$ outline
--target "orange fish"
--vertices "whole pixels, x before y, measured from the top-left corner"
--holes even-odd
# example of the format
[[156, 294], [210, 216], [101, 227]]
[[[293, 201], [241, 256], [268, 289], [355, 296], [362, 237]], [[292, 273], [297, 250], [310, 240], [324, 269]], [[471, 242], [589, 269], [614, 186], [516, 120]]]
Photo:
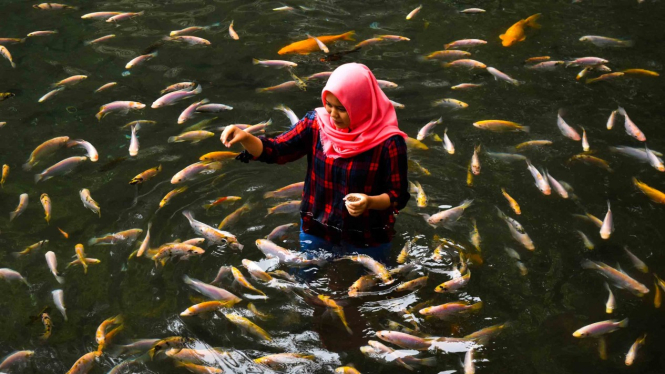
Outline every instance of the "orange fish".
[[523, 41], [526, 38], [524, 28], [528, 26], [535, 29], [538, 29], [542, 26], [535, 22], [541, 16], [540, 12], [539, 14], [535, 14], [525, 19], [521, 20], [514, 24], [503, 34], [499, 36], [502, 41], [502, 45], [507, 48], [515, 43]]
[[[279, 50], [277, 54], [281, 55], [293, 53], [302, 54], [310, 54], [308, 53], [319, 51], [320, 49], [315, 39], [313, 38], [309, 38], [291, 44]], [[316, 38], [325, 44], [329, 44], [336, 41], [340, 40], [344, 40], [355, 41], [353, 37], [356, 31], [351, 31], [338, 35], [331, 35], [317, 36]]]

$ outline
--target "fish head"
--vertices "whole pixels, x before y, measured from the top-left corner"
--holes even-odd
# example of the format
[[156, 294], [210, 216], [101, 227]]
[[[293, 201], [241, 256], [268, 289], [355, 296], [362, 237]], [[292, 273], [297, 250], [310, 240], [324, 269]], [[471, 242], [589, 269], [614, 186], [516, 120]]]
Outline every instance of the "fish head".
[[578, 330], [573, 333], [573, 336], [579, 338], [583, 338], [588, 336], [588, 333], [585, 332], [580, 330]]

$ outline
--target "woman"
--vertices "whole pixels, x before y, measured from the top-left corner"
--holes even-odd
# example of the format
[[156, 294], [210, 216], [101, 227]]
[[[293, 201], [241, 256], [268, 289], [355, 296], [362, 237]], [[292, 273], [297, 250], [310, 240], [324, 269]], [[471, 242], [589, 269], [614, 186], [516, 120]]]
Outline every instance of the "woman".
[[[380, 261], [387, 261], [394, 232], [395, 214], [404, 207], [409, 199], [407, 176], [406, 134], [399, 130], [394, 108], [380, 88], [373, 74], [364, 64], [350, 63], [338, 67], [332, 74], [322, 92], [323, 107], [309, 113], [290, 130], [273, 139], [254, 136], [234, 126], [228, 126], [221, 135], [221, 141], [227, 148], [239, 142], [246, 150], [237, 158], [247, 163], [249, 159], [269, 163], [285, 164], [307, 155], [308, 165], [300, 209], [302, 222], [300, 238], [302, 250], [311, 256], [320, 251], [331, 253], [336, 256], [354, 253], [367, 254]], [[355, 198], [345, 199], [349, 193], [354, 193]]]

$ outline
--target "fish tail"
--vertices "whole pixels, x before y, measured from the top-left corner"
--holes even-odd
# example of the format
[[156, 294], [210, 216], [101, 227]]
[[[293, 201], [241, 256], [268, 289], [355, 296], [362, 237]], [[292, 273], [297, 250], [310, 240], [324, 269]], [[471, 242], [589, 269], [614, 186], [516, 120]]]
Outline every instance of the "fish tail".
[[145, 14], [145, 11], [141, 11], [137, 13], [137, 16], [141, 16]]
[[96, 245], [99, 241], [99, 239], [97, 238], [91, 238], [88, 242], [88, 246], [92, 246]]
[[101, 111], [99, 112], [94, 116], [99, 120], [97, 121], [101, 121], [101, 120], [106, 114]]
[[623, 328], [627, 326], [629, 321], [629, 320], [630, 319], [626, 318], [624, 319], [620, 321], [619, 320], [618, 326]]
[[208, 210], [213, 207], [213, 204], [204, 204], [203, 207], [207, 210]]
[[37, 183], [41, 181], [43, 177], [42, 174], [35, 174], [34, 179], [35, 183]]
[[585, 83], [588, 84], [593, 83], [600, 80], [600, 78], [590, 78], [592, 79], [587, 79]]
[[177, 141], [177, 137], [176, 136], [172, 136], [168, 138], [167, 142], [169, 143], [173, 143]]
[[65, 282], [65, 280], [63, 276], [59, 275], [55, 275], [55, 277], [58, 283], [60, 284], [64, 284]]
[[617, 113], [623, 116], [626, 116], [626, 112], [624, 108], [620, 106], [619, 106], [617, 110]]
[[86, 262], [84, 261], [86, 260], [82, 261], [82, 265], [84, 269], [84, 274], [87, 274], [88, 266]]
[[9, 221], [11, 222], [16, 217], [18, 213], [15, 211], [9, 213]]
[[21, 252], [13, 252], [11, 255], [16, 259], [20, 258], [19, 257], [23, 256], [23, 253]]
[[481, 301], [479, 302], [474, 304], [470, 306], [468, 310], [471, 312], [476, 312], [482, 309], [483, 306], [483, 302]]
[[355, 31], [350, 31], [343, 34], [342, 35], [342, 39], [345, 40], [351, 41], [355, 41], [354, 34], [355, 36]]
[[468, 200], [464, 200], [461, 205], [462, 209], [466, 209], [467, 208], [472, 204], [474, 200], [472, 199], [466, 199]]
[[540, 17], [542, 15], [539, 13], [537, 14], [535, 14], [529, 17], [525, 20], [525, 25], [535, 29], [540, 29], [542, 26], [536, 22]]
[[601, 268], [600, 265], [593, 261], [587, 259], [583, 259], [581, 263], [582, 268], [587, 269], [591, 269], [596, 270]]
[[253, 58], [252, 61], [253, 64], [256, 65], [260, 64], [261, 61], [255, 58]]
[[530, 131], [530, 127], [528, 126], [522, 126], [520, 130], [524, 132], [529, 133]]
[[16, 68], [16, 63], [15, 63], [12, 61], [10, 61], [10, 66], [11, 64], [12, 68]]

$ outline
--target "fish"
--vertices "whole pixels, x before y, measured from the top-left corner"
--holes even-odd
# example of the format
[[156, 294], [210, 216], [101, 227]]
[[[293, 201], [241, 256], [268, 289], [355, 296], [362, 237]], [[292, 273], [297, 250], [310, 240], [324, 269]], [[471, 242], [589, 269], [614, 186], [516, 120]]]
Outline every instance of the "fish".
[[106, 116], [111, 113], [117, 113], [125, 115], [131, 110], [139, 110], [145, 108], [145, 104], [139, 102], [131, 101], [116, 101], [101, 106], [99, 111], [96, 115], [96, 117], [99, 121]]
[[661, 204], [665, 204], [665, 193], [661, 191], [649, 186], [633, 177], [632, 180], [635, 186], [643, 193], [653, 202]]
[[429, 147], [420, 141], [416, 139], [409, 137], [408, 136], [405, 140], [408, 149], [414, 149], [427, 150], [430, 148]]
[[548, 179], [544, 178], [540, 172], [534, 167], [528, 159], [526, 160], [527, 168], [531, 174], [534, 179], [536, 185], [541, 192], [545, 195], [551, 195], [551, 187], [549, 184]]
[[55, 89], [51, 91], [50, 91], [39, 99], [38, 102], [40, 103], [45, 101], [49, 99], [65, 89], [64, 87], [59, 87]]
[[425, 139], [432, 131], [435, 126], [442, 123], [442, 117], [438, 118], [440, 119], [434, 120], [433, 120], [428, 123], [419, 130], [417, 136], [417, 140], [421, 141]]
[[234, 304], [234, 300], [226, 300], [224, 301], [208, 301], [193, 305], [181, 313], [180, 312], [180, 316], [185, 317], [199, 315], [199, 314], [213, 312], [223, 308], [231, 308]]
[[565, 63], [565, 61], [545, 61], [537, 64], [527, 66], [526, 68], [531, 70], [544, 71], [551, 71], [555, 70], [558, 66], [563, 66]]
[[185, 260], [192, 256], [201, 256], [206, 252], [201, 248], [193, 245], [181, 243], [169, 243], [161, 246], [157, 249], [157, 253], [152, 257], [152, 260], [155, 261], [155, 266], [159, 263], [163, 266], [165, 265], [166, 261], [176, 257]]
[[474, 349], [472, 348], [467, 351], [465, 355], [465, 359], [463, 365], [464, 370], [464, 374], [475, 374], [476, 371], [473, 357]]
[[506, 328], [511, 326], [508, 322], [505, 323], [491, 326], [477, 331], [471, 334], [467, 335], [463, 337], [465, 340], [476, 341], [480, 342], [482, 344], [486, 344], [489, 340], [497, 335]]
[[82, 147], [87, 151], [87, 155], [88, 159], [92, 162], [97, 162], [99, 158], [98, 152], [94, 146], [90, 143], [81, 139], [76, 140], [70, 140], [66, 143], [68, 148], [77, 147]]
[[19, 273], [18, 272], [11, 269], [5, 268], [0, 268], [0, 279], [4, 279], [6, 281], [20, 281], [27, 285], [28, 287], [30, 286], [26, 279]]
[[611, 235], [614, 231], [613, 215], [611, 209], [610, 205], [610, 201], [608, 199], [607, 203], [608, 209], [600, 229], [600, 234], [601, 238], [607, 240]]
[[474, 88], [478, 88], [484, 86], [484, 84], [464, 83], [463, 83], [451, 87], [451, 90], [466, 90]]
[[264, 330], [260, 327], [246, 318], [234, 313], [225, 313], [224, 316], [231, 322], [245, 331], [263, 340], [272, 341], [272, 337]]
[[629, 258], [634, 267], [638, 269], [640, 271], [645, 274], [649, 272], [648, 266], [628, 249], [627, 246], [623, 246], [624, 251]]
[[266, 237], [266, 239], [271, 241], [274, 242], [278, 240], [282, 240], [287, 236], [286, 231], [292, 228], [298, 227], [298, 223], [288, 223], [290, 224], [286, 224], [275, 227]]
[[153, 360], [156, 355], [160, 353], [165, 352], [170, 349], [172, 349], [178, 352], [187, 346], [194, 343], [194, 339], [178, 336], [172, 336], [160, 340], [154, 343], [148, 352], [150, 359]]
[[196, 87], [197, 83], [193, 82], [181, 82], [169, 86], [159, 92], [163, 95], [165, 94], [176, 91], [190, 91], [194, 89]]
[[663, 160], [658, 157], [655, 153], [650, 150], [646, 144], [645, 145], [645, 152], [650, 165], [653, 167], [657, 170], [663, 172], [665, 171], [665, 165], [663, 164]]
[[515, 146], [515, 149], [518, 150], [529, 147], [548, 145], [554, 144], [553, 143], [553, 142], [549, 140], [531, 140], [519, 144]]
[[577, 330], [573, 334], [573, 336], [579, 338], [594, 337], [598, 337], [602, 335], [616, 331], [620, 328], [625, 328], [628, 324], [628, 318], [620, 321], [611, 320], [598, 322], [583, 327]]
[[18, 252], [13, 252], [12, 254], [14, 258], [19, 258], [19, 257], [27, 255], [34, 252], [35, 251], [39, 250], [49, 244], [49, 240], [44, 239], [27, 247], [22, 251]]
[[98, 345], [98, 352], [102, 352], [105, 347], [107, 343], [106, 338], [107, 334], [106, 330], [113, 325], [119, 325], [123, 323], [123, 315], [117, 315], [112, 317], [105, 319], [98, 327], [95, 334], [95, 339]]
[[126, 230], [115, 233], [104, 234], [104, 236], [90, 239], [87, 244], [90, 246], [101, 245], [109, 245], [124, 244], [129, 245], [133, 243], [143, 231], [142, 229], [135, 228], [133, 229]]
[[172, 136], [168, 138], [168, 143], [173, 143], [180, 142], [189, 141], [193, 143], [196, 143], [200, 141], [211, 137], [215, 135], [214, 133], [207, 131], [192, 131], [184, 133], [177, 136]]
[[79, 194], [84, 206], [85, 207], [91, 210], [93, 213], [97, 213], [101, 219], [101, 211], [100, 207], [96, 201], [91, 197], [90, 192], [88, 189], [85, 188], [80, 190]]
[[159, 166], [151, 168], [142, 172], [130, 180], [129, 184], [131, 185], [142, 184], [158, 175], [162, 170], [162, 165], [159, 165]]
[[57, 259], [55, 253], [51, 251], [50, 251], [45, 254], [46, 261], [49, 268], [51, 272], [55, 277], [59, 284], [64, 284], [65, 280], [58, 271], [57, 268]]
[[466, 8], [468, 9], [461, 10], [460, 13], [466, 13], [468, 14], [473, 13], [485, 13], [486, 11], [486, 10], [479, 8]]
[[459, 219], [463, 213], [465, 209], [469, 207], [474, 201], [470, 199], [468, 199], [463, 201], [460, 205], [446, 210], [441, 211], [431, 216], [426, 214], [421, 214], [425, 219], [427, 223], [435, 227], [448, 227]]
[[59, 32], [56, 30], [44, 30], [42, 31], [37, 31], [31, 32], [26, 36], [29, 37], [44, 36], [57, 34]]
[[487, 68], [486, 64], [483, 63], [472, 59], [460, 59], [454, 61], [443, 64], [443, 67], [447, 68], [450, 67], [462, 67], [466, 68], [470, 70], [475, 68], [478, 69], [485, 69]]
[[609, 61], [602, 58], [596, 57], [583, 57], [567, 62], [565, 66], [567, 67], [574, 66], [594, 67], [596, 66], [605, 64], [609, 63]]
[[626, 75], [645, 76], [657, 77], [661, 75], [660, 74], [656, 72], [644, 69], [627, 69], [620, 72], [623, 72], [625, 76]]
[[176, 196], [186, 191], [188, 187], [187, 186], [183, 186], [172, 190], [167, 193], [162, 199], [159, 204], [158, 210], [162, 208], [166, 205]]
[[199, 158], [200, 161], [207, 162], [211, 162], [227, 160], [236, 158], [240, 153], [236, 152], [220, 151], [216, 151], [214, 152], [206, 153]]
[[293, 62], [281, 60], [261, 60], [254, 58], [252, 61], [254, 65], [258, 65], [266, 67], [287, 68], [294, 68], [298, 66], [298, 64]]
[[48, 180], [56, 176], [67, 174], [71, 172], [79, 165], [89, 159], [87, 157], [73, 156], [75, 157], [70, 157], [59, 162], [44, 170], [40, 173], [34, 176], [35, 183]]
[[195, 112], [198, 113], [217, 113], [222, 111], [231, 110], [234, 108], [232, 107], [224, 104], [216, 103], [211, 103], [205, 104], [205, 103], [196, 107]]
[[248, 204], [244, 204], [233, 212], [228, 215], [222, 220], [218, 226], [218, 229], [222, 229], [235, 224], [242, 215], [246, 213], [250, 210], [250, 206]]
[[194, 89], [183, 89], [169, 92], [165, 94], [156, 100], [151, 104], [151, 108], [159, 108], [176, 104], [177, 102], [182, 100], [187, 99], [196, 95], [202, 93], [202, 87], [200, 84]]
[[433, 106], [441, 106], [446, 108], [455, 109], [464, 109], [468, 107], [468, 104], [459, 100], [450, 98], [443, 98], [445, 99], [440, 99], [433, 102], [432, 103]]
[[118, 14], [111, 17], [105, 20], [107, 21], [104, 22], [111, 23], [117, 23], [117, 22], [141, 16], [145, 14], [144, 10], [139, 12], [127, 12]]
[[592, 44], [598, 47], [612, 47], [617, 48], [630, 47], [634, 46], [634, 42], [630, 40], [624, 40], [613, 38], [601, 36], [589, 35], [580, 37], [579, 41], [583, 42], [587, 42]]
[[490, 74], [494, 76], [495, 80], [502, 80], [507, 82], [515, 86], [521, 85], [519, 84], [521, 83], [517, 80], [512, 78], [506, 74], [492, 67], [487, 67], [486, 69]]
[[497, 212], [498, 216], [506, 222], [513, 238], [521, 244], [527, 249], [532, 251], [536, 249], [531, 239], [528, 234], [523, 227], [519, 222], [509, 217], [504, 213], [497, 207]]
[[410, 291], [424, 287], [427, 283], [428, 279], [428, 276], [423, 276], [401, 284], [394, 290], [397, 292]]
[[519, 205], [516, 200], [509, 195], [506, 191], [505, 188], [501, 188], [502, 193], [503, 195], [509, 203], [510, 206], [517, 215], [521, 215], [521, 209]]
[[375, 37], [373, 38], [367, 39], [362, 41], [358, 43], [353, 47], [358, 48], [360, 48], [365, 47], [369, 45], [378, 43], [386, 41], [387, 40], [379, 37]]
[[[252, 261], [247, 259], [243, 259], [242, 262], [243, 265], [254, 279], [264, 282], [269, 282], [274, 278], [267, 273], [256, 263]], [[235, 272], [232, 270], [234, 276], [235, 278]]]
[[99, 351], [94, 351], [85, 354], [76, 361], [71, 368], [66, 374], [83, 374], [87, 373], [91, 370], [94, 365], [96, 360], [103, 354]]
[[230, 24], [228, 29], [229, 35], [231, 38], [235, 40], [239, 40], [240, 39], [238, 34], [237, 33], [234, 29], [234, 20], [232, 20]]
[[405, 107], [405, 105], [403, 104], [401, 104], [392, 100], [389, 100], [389, 101], [393, 106], [396, 109], [404, 109]]
[[[293, 53], [300, 54], [307, 54], [319, 50], [319, 46], [313, 38], [310, 38], [292, 43], [282, 48], [278, 52], [279, 55], [289, 54]], [[345, 33], [337, 35], [329, 35], [317, 36], [316, 38], [327, 45], [341, 40], [356, 41], [353, 37], [356, 31], [350, 31]]]
[[186, 35], [182, 36], [168, 36], [161, 39], [165, 41], [170, 41], [180, 43], [184, 43], [190, 45], [211, 45], [210, 41], [206, 39], [194, 36]]
[[616, 308], [616, 301], [615, 297], [610, 288], [607, 282], [605, 282], [604, 285], [609, 294], [608, 299], [606, 303], [606, 313], [611, 315]]
[[25, 39], [23, 38], [0, 38], [0, 45], [16, 44], [25, 42]]
[[422, 8], [422, 5], [420, 5], [414, 9], [406, 16], [406, 20], [411, 20], [415, 15], [419, 13]]
[[307, 259], [302, 253], [296, 252], [283, 248], [268, 240], [264, 239], [257, 239], [255, 243], [258, 249], [268, 258], [276, 258], [281, 262], [289, 266], [301, 267], [312, 266], [321, 266], [327, 262], [322, 259]]
[[596, 262], [586, 259], [581, 262], [581, 266], [585, 269], [595, 270], [605, 277], [616, 287], [627, 290], [639, 297], [641, 297], [650, 292], [649, 289], [644, 285], [626, 274], [613, 268], [602, 262]]
[[464, 301], [460, 302], [451, 302], [431, 307], [424, 308], [419, 310], [419, 314], [438, 318], [444, 320], [450, 320], [462, 315], [479, 311], [483, 305], [483, 301], [473, 304]]
[[283, 202], [271, 208], [268, 208], [266, 217], [272, 214], [286, 214], [298, 212], [300, 208], [301, 201], [297, 200], [293, 200], [291, 201]]
[[[13, 352], [5, 357], [1, 363], [0, 361], [0, 371], [5, 372], [10, 372], [9, 368], [23, 365], [27, 363], [28, 359], [34, 355], [34, 351], [28, 350], [21, 351], [17, 351]], [[45, 339], [41, 340], [44, 341]]]
[[67, 268], [77, 265], [83, 265], [84, 262], [85, 262], [86, 265], [93, 264], [97, 264], [101, 263], [101, 260], [93, 258], [86, 257], [85, 260], [83, 263], [81, 260], [77, 259], [73, 261], [72, 261], [65, 267]]
[[551, 57], [549, 56], [537, 56], [535, 57], [527, 58], [525, 61], [525, 63], [537, 63], [547, 61], [551, 59]]
[[500, 35], [499, 37], [502, 41], [502, 45], [505, 47], [511, 46], [518, 42], [524, 41], [526, 39], [525, 30], [526, 27], [530, 27], [534, 29], [538, 29], [542, 26], [535, 22], [540, 18], [541, 14], [539, 13], [530, 16], [517, 22], [507, 29], [505, 33]]
[[384, 40], [393, 41], [397, 42], [400, 41], [410, 41], [410, 38], [399, 35], [377, 35], [375, 36]]
[[580, 237], [583, 241], [584, 244], [587, 249], [592, 250], [596, 247], [595, 246], [591, 240], [581, 231], [578, 230], [576, 231]]
[[94, 39], [95, 40], [86, 41], [85, 40], [84, 45], [88, 45], [100, 43], [114, 38], [117, 36], [114, 34], [110, 34]]
[[210, 299], [220, 301], [230, 301], [234, 304], [239, 303], [243, 299], [224, 289], [213, 286], [196, 279], [191, 278], [184, 274], [183, 278], [183, 282], [191, 288], [195, 290]]
[[427, 207], [428, 203], [428, 198], [424, 191], [424, 190], [421, 185], [417, 180], [415, 183], [414, 181], [417, 191], [417, 196], [416, 200], [417, 202], [417, 206], [421, 208]]
[[221, 169], [222, 165], [221, 162], [197, 162], [190, 165], [180, 171], [173, 176], [171, 180], [171, 184], [177, 184], [192, 180], [201, 175], [213, 173]]
[[406, 349], [423, 350], [428, 350], [432, 345], [436, 338], [423, 338], [401, 332], [395, 331], [382, 330], [375, 333], [377, 337], [382, 340]]
[[8, 49], [5, 47], [1, 45], [0, 46], [0, 56], [2, 56], [9, 61], [10, 64], [12, 68], [16, 68], [16, 63], [13, 61], [12, 56]]
[[547, 170], [545, 170], [545, 175], [548, 181], [548, 184], [556, 191], [559, 196], [565, 199], [568, 199], [569, 197], [568, 191], [553, 177], [551, 176]]
[[211, 203], [209, 204], [204, 204], [203, 207], [207, 210], [211, 208], [221, 204], [225, 202], [232, 202], [237, 201], [242, 199], [241, 197], [235, 196], [226, 196], [218, 198]]
[[421, 58], [424, 60], [432, 60], [434, 59], [444, 61], [448, 61], [452, 60], [465, 58], [471, 56], [470, 52], [458, 50], [439, 50], [441, 51], [436, 51], [429, 54]]
[[136, 126], [138, 132], [142, 126], [145, 125], [154, 125], [158, 123], [156, 121], [146, 120], [135, 120], [137, 121], [132, 121], [119, 128], [122, 130], [128, 128], [132, 129], [131, 128], [132, 126]]
[[480, 129], [492, 131], [497, 132], [529, 132], [530, 130], [529, 126], [524, 126], [520, 124], [514, 122], [502, 120], [482, 120], [482, 121], [473, 122], [473, 126]]
[[28, 202], [29, 202], [29, 198], [28, 194], [24, 193], [19, 196], [19, 204], [18, 204], [16, 209], [13, 211], [9, 213], [9, 219], [10, 223], [12, 221], [23, 213], [27, 208]]
[[630, 366], [633, 364], [637, 354], [638, 350], [645, 344], [645, 340], [647, 335], [645, 332], [641, 337], [637, 338], [637, 339], [630, 348], [626, 356], [625, 360], [625, 364], [626, 366]]
[[444, 282], [438, 285], [434, 290], [435, 292], [440, 293], [451, 293], [456, 292], [467, 285], [470, 279], [471, 273], [470, 271], [467, 271], [466, 274], [452, 278], [451, 280]]
[[478, 145], [474, 147], [474, 152], [472, 156], [471, 163], [471, 170], [474, 175], [479, 175], [481, 170], [481, 165], [479, 159], [479, 152], [481, 147], [482, 146]]
[[655, 280], [654, 281], [654, 288], [655, 286], [654, 293], [654, 307], [656, 308], [660, 308], [662, 301], [661, 289], [659, 286], [658, 282]]
[[609, 166], [608, 162], [600, 158], [591, 155], [585, 154], [578, 154], [571, 157], [568, 161], [568, 163], [575, 161], [582, 162], [589, 165], [600, 167], [609, 172], [613, 172], [613, 169]]
[[64, 294], [62, 289], [58, 289], [53, 291], [52, 292], [52, 297], [55, 305], [66, 321], [68, 320], [66, 312], [66, 308], [64, 302]]
[[563, 110], [559, 110], [557, 117], [557, 126], [562, 134], [566, 137], [575, 141], [580, 141], [581, 137], [577, 131], [565, 122], [561, 115]]
[[196, 234], [206, 238], [210, 242], [216, 244], [228, 244], [233, 249], [242, 250], [244, 246], [238, 242], [236, 236], [228, 232], [213, 228], [199, 221], [195, 220], [191, 212], [186, 210], [183, 214], [189, 222], [192, 229]]
[[455, 152], [455, 148], [453, 143], [450, 139], [447, 134], [448, 129], [447, 127], [444, 131], [443, 144], [445, 150], [450, 154], [454, 154]]
[[9, 165], [5, 164], [3, 164], [2, 169], [2, 176], [0, 180], [0, 188], [4, 188], [4, 185], [6, 181], [10, 171], [10, 169]]
[[296, 114], [289, 108], [281, 104], [277, 106], [272, 109], [278, 110], [284, 113], [290, 121], [292, 127], [296, 125], [299, 121], [299, 120]]
[[615, 72], [611, 73], [603, 74], [595, 78], [587, 79], [585, 84], [589, 84], [597, 82], [610, 80], [624, 76], [624, 72]]
[[67, 86], [72, 86], [79, 83], [84, 80], [88, 78], [88, 76], [84, 75], [74, 75], [53, 84], [52, 83], [52, 87]]
[[154, 52], [147, 54], [140, 55], [136, 57], [131, 60], [125, 65], [125, 69], [130, 69], [137, 66], [142, 64], [158, 56], [158, 51], [154, 51]]
[[444, 45], [444, 49], [449, 50], [447, 49], [456, 48], [467, 48], [487, 44], [487, 41], [479, 39], [461, 39], [463, 40], [458, 40], [448, 43]]
[[75, 245], [75, 255], [80, 262], [84, 269], [84, 274], [87, 274], [88, 266], [87, 262], [86, 261], [86, 256], [84, 251], [84, 247], [81, 243]]
[[113, 16], [118, 15], [123, 13], [121, 12], [95, 12], [91, 13], [88, 13], [80, 17], [83, 19], [107, 19]]
[[298, 353], [281, 353], [277, 354], [273, 354], [257, 358], [253, 360], [256, 364], [265, 365], [273, 369], [278, 370], [282, 368], [287, 365], [297, 364], [315, 360], [315, 356], [311, 355], [304, 354]]

